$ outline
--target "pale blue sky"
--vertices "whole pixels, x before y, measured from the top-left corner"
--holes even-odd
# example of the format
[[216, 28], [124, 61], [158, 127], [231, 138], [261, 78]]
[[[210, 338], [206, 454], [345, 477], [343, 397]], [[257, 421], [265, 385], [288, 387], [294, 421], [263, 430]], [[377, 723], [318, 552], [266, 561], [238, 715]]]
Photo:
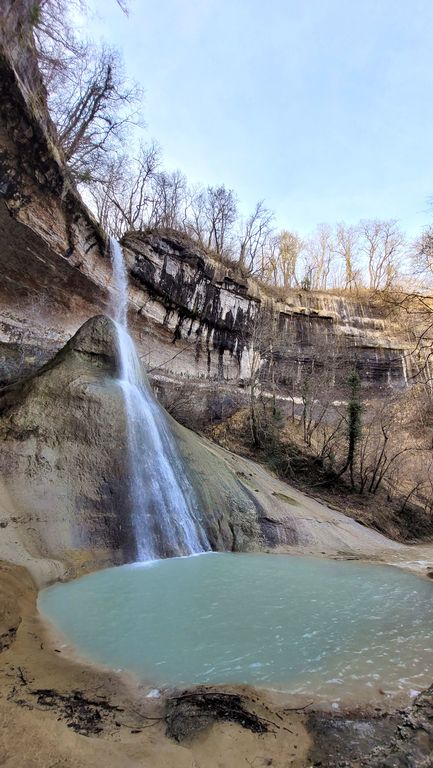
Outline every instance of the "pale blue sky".
[[235, 190], [245, 213], [261, 198], [276, 212], [278, 225], [299, 231], [303, 236], [319, 222], [356, 221], [361, 218], [397, 218], [411, 236], [432, 219], [427, 200], [433, 192], [433, 0], [229, 0], [130, 0], [130, 16], [125, 18], [113, 0], [93, 0], [99, 16], [89, 23], [90, 33], [122, 49], [128, 74], [145, 89], [144, 110], [148, 138], [155, 138], [162, 145], [166, 168], [183, 170], [190, 181], [225, 185]]

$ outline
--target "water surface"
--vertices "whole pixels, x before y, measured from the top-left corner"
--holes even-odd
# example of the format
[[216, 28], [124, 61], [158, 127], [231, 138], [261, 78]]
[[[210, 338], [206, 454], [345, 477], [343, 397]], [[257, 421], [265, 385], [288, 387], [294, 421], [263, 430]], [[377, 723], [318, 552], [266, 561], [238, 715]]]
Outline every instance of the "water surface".
[[393, 695], [430, 685], [433, 675], [433, 584], [396, 568], [307, 557], [252, 554], [210, 553], [193, 557], [168, 559], [107, 569], [43, 591], [39, 597], [39, 609], [52, 620], [81, 654], [96, 662], [127, 670], [156, 686], [231, 683], [249, 683], [319, 697], [375, 697], [380, 690]]

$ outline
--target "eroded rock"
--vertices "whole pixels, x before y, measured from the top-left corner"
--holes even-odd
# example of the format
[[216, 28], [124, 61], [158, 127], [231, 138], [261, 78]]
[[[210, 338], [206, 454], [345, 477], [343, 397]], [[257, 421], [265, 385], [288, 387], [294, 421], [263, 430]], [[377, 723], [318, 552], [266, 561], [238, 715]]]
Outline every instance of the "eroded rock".
[[[86, 322], [60, 352], [34, 375], [0, 391], [0, 471], [14, 510], [1, 519], [6, 530], [12, 519], [26, 550], [37, 557], [52, 558], [66, 563], [71, 574], [102, 565], [134, 560], [135, 545], [128, 488], [129, 473], [126, 424], [123, 395], [117, 379], [118, 369], [116, 333], [114, 323], [108, 317], [98, 316]], [[224, 462], [206, 449], [193, 434], [173, 421], [172, 425], [198, 493], [204, 526], [214, 549], [245, 550], [260, 545], [259, 505]], [[22, 563], [22, 556], [14, 546], [4, 556]]]

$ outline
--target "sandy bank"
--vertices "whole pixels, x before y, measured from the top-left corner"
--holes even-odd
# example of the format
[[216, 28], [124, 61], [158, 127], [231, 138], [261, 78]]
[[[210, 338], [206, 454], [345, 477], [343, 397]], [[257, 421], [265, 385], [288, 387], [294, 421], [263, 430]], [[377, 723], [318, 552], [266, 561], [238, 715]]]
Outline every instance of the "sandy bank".
[[305, 714], [293, 712], [283, 713], [281, 704], [275, 709], [272, 701], [244, 690], [249, 709], [269, 722], [269, 733], [254, 733], [235, 723], [219, 722], [179, 744], [166, 736], [166, 700], [146, 698], [139, 686], [127, 683], [118, 676], [68, 660], [61, 649], [51, 649], [47, 636], [36, 609], [36, 589], [25, 568], [2, 563], [0, 569], [0, 596], [1, 604], [0, 635], [11, 628], [10, 641], [0, 655], [0, 764], [8, 768], [45, 768], [58, 765], [62, 768], [152, 766], [160, 768], [224, 767], [231, 768], [254, 765], [304, 766], [310, 743], [304, 724]]
[[[68, 657], [66, 650], [53, 642], [36, 609], [37, 588], [25, 568], [3, 562], [0, 566], [0, 764], [9, 768], [59, 766], [70, 768], [97, 766], [155, 766], [159, 768], [236, 768], [244, 766], [266, 766], [304, 768], [320, 760], [322, 765], [353, 765], [347, 760], [353, 756], [348, 746], [354, 738], [364, 751], [385, 746], [388, 739], [391, 749], [403, 717], [412, 716], [394, 712], [391, 702], [385, 702], [374, 711], [324, 713], [313, 707], [295, 711], [293, 699], [246, 688], [221, 688], [216, 691], [241, 695], [247, 711], [268, 725], [268, 733], [257, 733], [236, 723], [213, 718], [194, 708], [192, 712], [184, 704], [175, 711], [176, 727], [188, 735], [179, 744], [166, 733], [175, 692], [160, 698], [147, 697], [147, 688], [114, 673], [101, 670]], [[408, 547], [393, 554], [394, 563], [423, 574], [432, 561], [432, 547]], [[347, 733], [343, 740], [341, 731], [343, 722]], [[359, 741], [360, 729], [365, 731], [364, 737]], [[390, 563], [389, 550], [383, 558]]]

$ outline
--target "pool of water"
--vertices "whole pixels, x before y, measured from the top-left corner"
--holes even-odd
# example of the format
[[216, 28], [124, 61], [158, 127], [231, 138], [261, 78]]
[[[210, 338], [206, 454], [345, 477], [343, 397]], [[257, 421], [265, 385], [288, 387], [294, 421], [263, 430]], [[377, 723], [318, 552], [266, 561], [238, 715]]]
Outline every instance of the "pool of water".
[[247, 683], [315, 697], [343, 698], [364, 693], [367, 699], [383, 691], [391, 695], [420, 689], [430, 684], [433, 676], [433, 583], [392, 567], [315, 558], [252, 554], [207, 554], [186, 558], [176, 558], [106, 569], [65, 584], [57, 584], [40, 592], [38, 609], [57, 627], [80, 654], [93, 661], [130, 672], [157, 687], [198, 684]]

